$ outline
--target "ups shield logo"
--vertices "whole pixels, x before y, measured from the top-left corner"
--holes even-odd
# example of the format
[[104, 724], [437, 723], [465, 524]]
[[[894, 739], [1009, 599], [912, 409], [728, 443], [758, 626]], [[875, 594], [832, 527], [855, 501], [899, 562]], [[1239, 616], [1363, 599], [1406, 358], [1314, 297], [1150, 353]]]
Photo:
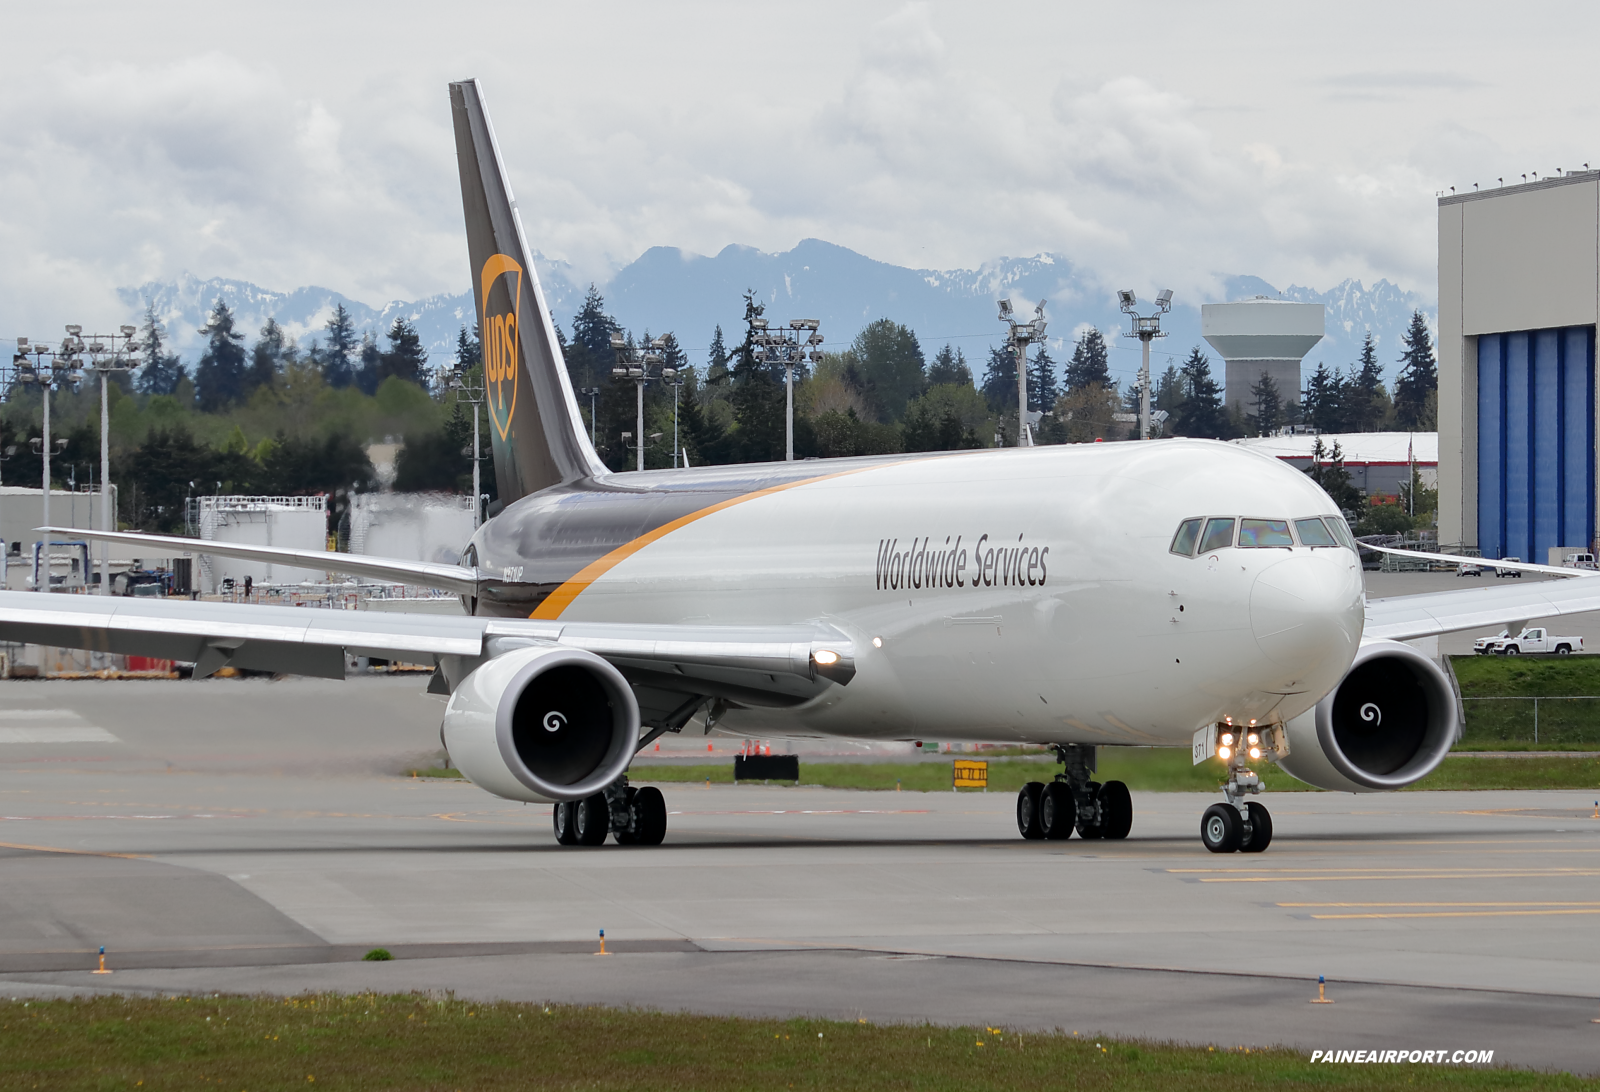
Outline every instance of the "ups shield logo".
[[482, 306], [481, 329], [486, 395], [491, 421], [502, 441], [508, 439], [515, 410], [522, 359], [519, 325], [523, 270], [520, 264], [505, 254], [496, 253], [485, 262], [480, 273]]

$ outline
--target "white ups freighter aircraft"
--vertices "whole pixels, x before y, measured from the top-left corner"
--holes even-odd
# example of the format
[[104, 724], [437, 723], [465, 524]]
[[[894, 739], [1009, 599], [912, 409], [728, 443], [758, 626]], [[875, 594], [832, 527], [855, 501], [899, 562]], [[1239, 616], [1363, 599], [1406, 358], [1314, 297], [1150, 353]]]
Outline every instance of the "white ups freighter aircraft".
[[1023, 838], [1125, 838], [1135, 819], [1127, 786], [1093, 779], [1098, 746], [1190, 746], [1197, 762], [1215, 755], [1227, 764], [1226, 800], [1204, 812], [1201, 840], [1213, 852], [1265, 850], [1273, 829], [1251, 766], [1268, 761], [1325, 790], [1398, 790], [1437, 768], [1458, 735], [1459, 704], [1449, 676], [1405, 639], [1600, 608], [1600, 580], [1584, 578], [1365, 602], [1359, 555], [1334, 502], [1302, 472], [1223, 442], [1172, 440], [609, 473], [588, 441], [477, 82], [450, 84], [473, 288], [481, 331], [500, 511], [478, 530], [456, 566], [121, 533], [64, 531], [137, 549], [142, 556], [191, 552], [307, 566], [443, 589], [462, 595], [466, 618], [0, 592], [0, 639], [194, 661], [198, 678], [229, 665], [341, 679], [349, 654], [436, 662], [430, 691], [450, 695], [440, 735], [454, 764], [477, 785], [506, 799], [553, 803], [555, 837], [563, 844], [660, 844], [668, 821], [661, 792], [627, 783], [632, 757], [662, 734], [702, 725], [754, 736], [960, 740], [1052, 746], [1064, 771], [1019, 793], [1017, 823]]

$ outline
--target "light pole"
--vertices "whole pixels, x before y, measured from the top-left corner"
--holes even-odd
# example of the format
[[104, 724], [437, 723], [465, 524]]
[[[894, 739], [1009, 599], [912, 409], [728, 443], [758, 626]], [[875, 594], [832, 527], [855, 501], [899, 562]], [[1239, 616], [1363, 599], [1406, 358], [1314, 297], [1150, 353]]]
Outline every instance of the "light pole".
[[602, 388], [596, 387], [585, 387], [580, 389], [581, 394], [591, 399], [591, 442], [594, 447], [598, 447], [597, 434], [597, 420], [596, 399]]
[[651, 375], [651, 367], [662, 365], [664, 358], [662, 351], [665, 347], [665, 337], [652, 340], [644, 352], [629, 346], [620, 331], [611, 334], [611, 346], [617, 353], [618, 365], [612, 369], [613, 377], [620, 379], [632, 379], [636, 384], [637, 398], [636, 425], [637, 469], [643, 472], [645, 459], [644, 406], [643, 397], [645, 384], [655, 378], [670, 380], [676, 376], [676, 368], [660, 367], [658, 375]]
[[674, 440], [672, 458], [673, 468], [678, 468], [678, 460], [680, 452], [679, 425], [679, 401], [681, 389], [685, 382], [683, 371], [674, 369], [674, 375], [665, 381], [673, 389], [674, 407]]
[[1118, 291], [1120, 310], [1131, 317], [1132, 329], [1122, 335], [1138, 338], [1142, 345], [1142, 361], [1138, 382], [1140, 397], [1139, 422], [1139, 440], [1150, 439], [1152, 415], [1151, 410], [1150, 343], [1154, 338], [1167, 336], [1160, 328], [1160, 316], [1171, 311], [1172, 290], [1164, 289], [1156, 296], [1157, 311], [1148, 316], [1141, 316], [1136, 313], [1137, 299], [1132, 289]]
[[[27, 338], [17, 337], [17, 351], [14, 361], [18, 367], [17, 382], [38, 383], [42, 394], [42, 437], [36, 440], [36, 450], [42, 457], [42, 493], [41, 524], [46, 527], [50, 526], [50, 502], [51, 490], [50, 461], [53, 447], [64, 448], [64, 439], [53, 446], [50, 433], [50, 391], [57, 382], [76, 383], [82, 380], [82, 373], [76, 369], [77, 355], [82, 349], [81, 326], [69, 325], [65, 328], [68, 334], [57, 351], [42, 345], [30, 346]], [[46, 531], [43, 548], [44, 591], [49, 589], [50, 552], [50, 532]], [[30, 352], [36, 357], [31, 365], [27, 359]]]
[[[130, 371], [135, 365], [129, 361], [129, 355], [138, 348], [135, 326], [123, 325], [117, 335], [92, 335], [87, 349], [91, 357], [90, 369], [99, 374], [101, 411], [100, 446], [101, 477], [100, 520], [101, 530], [115, 530], [111, 508], [111, 485], [109, 475], [109, 424], [108, 381], [112, 373]], [[109, 596], [109, 544], [102, 542], [100, 550], [100, 594]], [[122, 343], [121, 348], [116, 345], [119, 339]]]
[[[824, 341], [818, 332], [820, 321], [815, 319], [790, 319], [787, 329], [771, 330], [766, 319], [759, 317], [749, 319], [751, 328], [752, 355], [756, 361], [783, 367], [785, 375], [786, 405], [786, 461], [794, 461], [794, 416], [793, 389], [794, 369], [803, 367], [809, 361], [814, 363], [821, 360], [821, 354], [817, 347]], [[799, 335], [806, 331], [810, 335], [803, 341]]]
[[1015, 354], [1017, 372], [1019, 416], [1018, 447], [1032, 447], [1033, 443], [1027, 420], [1027, 347], [1030, 343], [1043, 341], [1047, 323], [1044, 317], [1045, 300], [1040, 300], [1036, 307], [1035, 318], [1029, 323], [1019, 323], [1013, 317], [1013, 305], [1009, 299], [998, 300], [999, 320], [1008, 325], [1007, 342]]
[[466, 401], [473, 406], [473, 436], [470, 451], [472, 462], [472, 493], [474, 501], [474, 531], [480, 526], [481, 506], [480, 465], [481, 461], [479, 433], [479, 408], [485, 400], [485, 388], [481, 381], [475, 386], [468, 382], [467, 378], [458, 371], [450, 377], [449, 388], [456, 392], [458, 401]]

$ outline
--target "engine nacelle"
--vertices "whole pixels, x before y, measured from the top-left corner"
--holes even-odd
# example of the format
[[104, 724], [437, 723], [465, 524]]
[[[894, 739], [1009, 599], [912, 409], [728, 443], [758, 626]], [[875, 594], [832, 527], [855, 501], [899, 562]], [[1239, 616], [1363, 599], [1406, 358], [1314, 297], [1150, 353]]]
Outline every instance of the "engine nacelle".
[[1400, 789], [1426, 776], [1440, 765], [1456, 739], [1459, 703], [1450, 680], [1436, 663], [1410, 645], [1386, 639], [1363, 640], [1351, 668], [1335, 689], [1310, 710], [1288, 722], [1289, 753], [1278, 762], [1292, 776], [1323, 789], [1356, 793]]
[[577, 800], [597, 793], [624, 773], [636, 751], [641, 715], [631, 687], [617, 669], [600, 657], [585, 650], [555, 646], [519, 648], [489, 660], [466, 676], [452, 692], [440, 735], [454, 765], [476, 785], [500, 797], [531, 802]]

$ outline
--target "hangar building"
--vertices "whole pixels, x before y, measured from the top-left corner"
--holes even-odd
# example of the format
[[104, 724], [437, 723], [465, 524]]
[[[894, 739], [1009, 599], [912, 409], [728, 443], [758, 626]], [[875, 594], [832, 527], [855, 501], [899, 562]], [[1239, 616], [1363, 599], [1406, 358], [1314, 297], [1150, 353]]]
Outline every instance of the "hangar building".
[[1439, 201], [1439, 541], [1477, 548], [1484, 557], [1512, 557], [1546, 563], [1562, 549], [1587, 549], [1596, 539], [1596, 436], [1595, 331], [1600, 318], [1600, 171], [1586, 171], [1524, 184], [1442, 197]]

